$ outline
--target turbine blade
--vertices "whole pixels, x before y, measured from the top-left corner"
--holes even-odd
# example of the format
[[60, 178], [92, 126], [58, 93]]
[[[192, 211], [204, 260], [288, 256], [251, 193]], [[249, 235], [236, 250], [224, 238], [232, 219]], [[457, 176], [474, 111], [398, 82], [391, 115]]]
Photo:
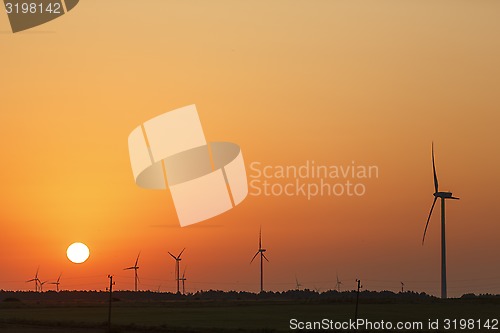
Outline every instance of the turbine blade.
[[431, 208], [426, 224], [424, 232], [422, 241], [422, 245], [424, 244], [426, 233], [429, 223], [435, 204], [438, 198], [439, 197], [435, 197], [432, 205]]
[[127, 268], [122, 269], [124, 270], [130, 270], [135, 268], [133, 267], [129, 267]]
[[254, 262], [253, 261], [257, 256], [260, 252], [258, 251], [253, 257], [250, 263]]
[[262, 253], [262, 257], [267, 261], [269, 262], [268, 258], [266, 257], [264, 253]]
[[172, 253], [168, 252], [170, 256], [171, 255], [175, 260], [177, 260], [177, 256], [176, 258]]
[[58, 284], [62, 275], [62, 273], [61, 273], [58, 278], [57, 280]]
[[450, 197], [450, 199], [459, 200], [461, 199], [457, 197]]
[[177, 258], [178, 259], [179, 259], [185, 250], [187, 248], [184, 248], [180, 253]]
[[259, 249], [263, 248], [262, 247], [262, 240], [261, 229], [262, 229], [260, 226], [259, 235]]
[[140, 251], [138, 255], [134, 266], [137, 266], [140, 254]]
[[182, 278], [183, 280], [185, 278], [185, 274], [187, 266], [188, 265], [186, 265], [183, 271]]
[[438, 180], [435, 166], [434, 151], [434, 146], [432, 142], [432, 158], [433, 170], [434, 180], [435, 192], [438, 192], [439, 184], [438, 185]]

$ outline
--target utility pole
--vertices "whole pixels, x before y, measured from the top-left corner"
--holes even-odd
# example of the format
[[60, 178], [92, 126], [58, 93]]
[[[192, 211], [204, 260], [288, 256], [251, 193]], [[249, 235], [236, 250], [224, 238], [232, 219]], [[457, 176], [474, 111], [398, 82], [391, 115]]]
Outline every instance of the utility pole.
[[111, 332], [111, 317], [112, 299], [112, 288], [115, 283], [113, 281], [113, 277], [112, 275], [108, 275], [109, 280], [110, 278], [109, 293], [109, 300], [108, 319], [108, 331]]
[[360, 289], [362, 288], [361, 283], [362, 282], [358, 279], [356, 279], [357, 285], [357, 295], [356, 300], [355, 317], [355, 321], [357, 320], [358, 314], [358, 309], [359, 297]]

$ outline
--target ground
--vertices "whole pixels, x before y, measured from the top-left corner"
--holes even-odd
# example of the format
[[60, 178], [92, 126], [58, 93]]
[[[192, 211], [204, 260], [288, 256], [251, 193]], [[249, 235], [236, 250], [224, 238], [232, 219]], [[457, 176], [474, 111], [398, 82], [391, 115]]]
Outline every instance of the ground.
[[[336, 322], [347, 321], [354, 318], [355, 303], [351, 301], [313, 300], [305, 300], [263, 301], [215, 300], [213, 301], [127, 301], [113, 302], [111, 319], [114, 332], [207, 332], [283, 332], [290, 331], [290, 320], [295, 319], [300, 322], [317, 321], [328, 319]], [[491, 330], [492, 319], [498, 320], [500, 316], [500, 303], [499, 299], [487, 300], [458, 300], [406, 301], [383, 300], [371, 301], [367, 300], [359, 304], [358, 317], [372, 322], [390, 322], [394, 325], [398, 322], [422, 323], [423, 329], [409, 331], [430, 332], [438, 332], [438, 330], [428, 330], [428, 320], [439, 320], [441, 332], [460, 331], [460, 319], [474, 319], [474, 330], [462, 330], [469, 332], [479, 331], [477, 326], [480, 320], [482, 326], [489, 318], [490, 330], [482, 327], [482, 331], [500, 331], [497, 323], [497, 330]], [[108, 305], [104, 302], [87, 303], [69, 302], [5, 302], [0, 305], [0, 331], [15, 333], [29, 333], [68, 332], [70, 328], [72, 333], [90, 333], [107, 331]], [[444, 329], [445, 319], [457, 319], [457, 329]]]

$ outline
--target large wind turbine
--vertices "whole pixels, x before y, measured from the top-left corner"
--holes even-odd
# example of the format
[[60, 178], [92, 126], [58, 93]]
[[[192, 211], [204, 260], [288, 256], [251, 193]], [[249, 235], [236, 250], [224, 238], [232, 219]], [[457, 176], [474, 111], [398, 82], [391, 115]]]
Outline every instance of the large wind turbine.
[[177, 293], [180, 293], [180, 266], [181, 256], [185, 249], [185, 247], [179, 254], [178, 256], [174, 256], [172, 253], [168, 252], [176, 262], [175, 273], [177, 284]]
[[267, 250], [262, 248], [262, 244], [261, 229], [259, 232], [259, 248], [258, 250], [252, 259], [250, 263], [252, 263], [255, 258], [260, 254], [260, 291], [262, 292], [264, 291], [263, 284], [263, 259], [267, 260], [269, 263], [269, 261], [265, 255], [264, 252]]
[[27, 282], [33, 282], [34, 280], [35, 284], [35, 292], [39, 291], [38, 290], [38, 283], [41, 281], [38, 279], [38, 275], [39, 267], [38, 267], [34, 278], [26, 281]]
[[139, 291], [138, 290], [138, 282], [139, 280], [138, 275], [138, 271], [139, 267], [138, 266], [138, 262], [140, 254], [140, 251], [136, 259], [134, 266], [128, 267], [129, 268], [124, 268], [124, 270], [132, 270], [133, 268], [135, 275], [135, 292]]
[[440, 192], [439, 187], [435, 164], [434, 151], [434, 146], [432, 143], [432, 159], [434, 182], [435, 191], [434, 195], [434, 199], [425, 227], [422, 241], [422, 245], [424, 244], [426, 233], [432, 214], [435, 205], [438, 198], [442, 199], [441, 200], [441, 264], [441, 298], [445, 299], [447, 296], [446, 271], [446, 249], [445, 226], [445, 200], [448, 199], [458, 200], [459, 198], [453, 196], [451, 192]]
[[59, 291], [60, 278], [61, 278], [62, 273], [61, 273], [58, 278], [56, 282], [51, 282], [48, 284], [52, 284], [56, 285], [56, 291]]

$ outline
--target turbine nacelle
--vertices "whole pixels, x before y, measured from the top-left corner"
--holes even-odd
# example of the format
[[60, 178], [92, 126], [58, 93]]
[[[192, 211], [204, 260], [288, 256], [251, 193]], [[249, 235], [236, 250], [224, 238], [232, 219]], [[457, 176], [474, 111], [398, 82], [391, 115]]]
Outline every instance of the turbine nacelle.
[[133, 267], [124, 268], [124, 270], [125, 270], [140, 269], [138, 268], [140, 267], [135, 266]]
[[452, 192], [436, 192], [432, 195], [437, 198], [449, 199], [453, 199], [457, 200], [460, 198], [456, 197], [453, 197], [453, 196]]

